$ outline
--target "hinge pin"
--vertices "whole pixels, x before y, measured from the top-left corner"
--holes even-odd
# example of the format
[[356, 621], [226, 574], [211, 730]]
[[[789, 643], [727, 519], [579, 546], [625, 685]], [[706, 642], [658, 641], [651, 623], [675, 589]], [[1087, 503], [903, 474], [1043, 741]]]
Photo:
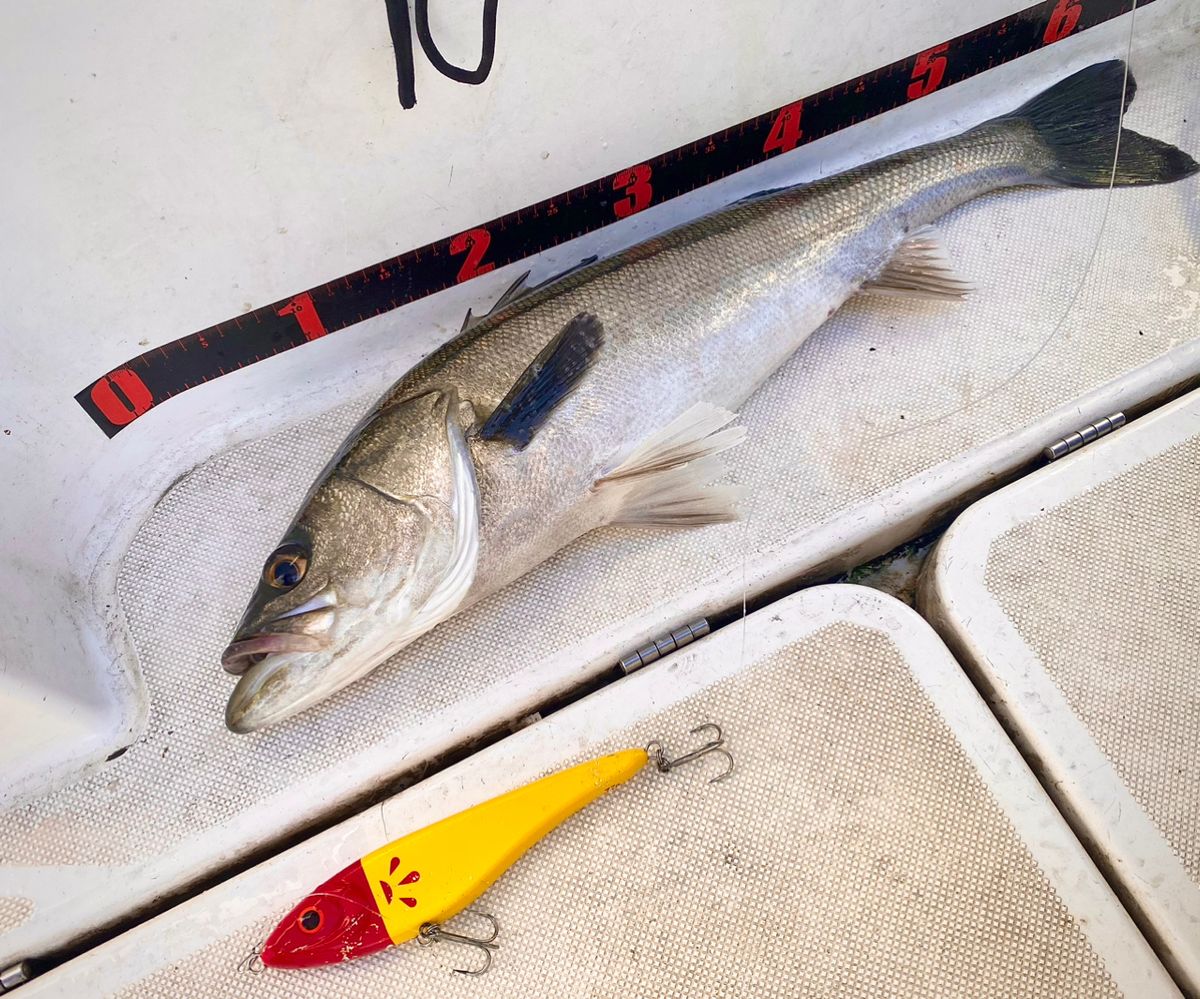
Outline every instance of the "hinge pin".
[[1124, 412], [1116, 412], [1053, 442], [1044, 449], [1043, 453], [1048, 461], [1054, 461], [1119, 428], [1127, 422]]
[[0, 970], [0, 993], [6, 993], [29, 981], [33, 976], [32, 967], [28, 961], [23, 960]]
[[676, 629], [664, 637], [652, 642], [621, 658], [618, 665], [624, 674], [629, 674], [710, 633], [710, 626], [706, 619], [702, 618], [694, 622]]

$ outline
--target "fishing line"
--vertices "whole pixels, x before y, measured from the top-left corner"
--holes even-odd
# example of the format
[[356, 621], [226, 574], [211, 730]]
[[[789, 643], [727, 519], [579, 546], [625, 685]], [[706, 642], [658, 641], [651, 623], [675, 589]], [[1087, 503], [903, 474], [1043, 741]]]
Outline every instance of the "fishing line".
[[1126, 108], [1125, 96], [1128, 88], [1130, 58], [1132, 53], [1138, 0], [1134, 0], [1130, 12], [1130, 25], [1125, 55], [1125, 65], [1121, 96], [1121, 107], [1108, 189], [1095, 241], [1072, 296], [1058, 320], [1038, 347], [1012, 374], [979, 396], [949, 412], [923, 421], [916, 421], [881, 435], [866, 439], [863, 443], [868, 445], [888, 440], [942, 423], [992, 397], [1008, 386], [1029, 369], [1061, 332], [1066, 320], [1073, 312], [1092, 269], [1107, 227], [1113, 196]]

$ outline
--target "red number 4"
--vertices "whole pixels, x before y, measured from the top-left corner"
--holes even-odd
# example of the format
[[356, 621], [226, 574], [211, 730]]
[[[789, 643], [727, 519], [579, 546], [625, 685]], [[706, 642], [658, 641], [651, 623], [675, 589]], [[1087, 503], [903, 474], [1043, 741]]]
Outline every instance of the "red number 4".
[[1058, 41], [1069, 35], [1076, 28], [1082, 12], [1082, 3], [1077, 0], [1058, 0], [1052, 12], [1043, 36], [1044, 43], [1048, 45]]
[[785, 152], [792, 150], [798, 145], [802, 137], [801, 120], [803, 102], [799, 101], [782, 108], [774, 121], [769, 134], [763, 146], [763, 152], [768, 153], [774, 150]]
[[912, 73], [912, 81], [907, 88], [907, 98], [913, 100], [925, 96], [938, 88], [943, 80], [947, 62], [946, 54], [950, 43], [944, 43], [917, 55]]
[[650, 183], [651, 167], [647, 164], [640, 164], [615, 174], [613, 182], [613, 190], [623, 190], [627, 196], [613, 203], [613, 209], [616, 216], [623, 219], [648, 207], [653, 197], [653, 190]]

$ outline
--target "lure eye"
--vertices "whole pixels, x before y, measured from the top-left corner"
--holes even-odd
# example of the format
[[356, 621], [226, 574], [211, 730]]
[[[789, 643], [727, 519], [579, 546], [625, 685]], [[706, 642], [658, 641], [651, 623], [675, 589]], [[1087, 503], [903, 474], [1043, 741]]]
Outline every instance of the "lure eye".
[[308, 554], [301, 546], [294, 544], [285, 544], [276, 550], [268, 559], [263, 570], [263, 579], [270, 586], [276, 589], [285, 590], [295, 587], [304, 577], [308, 562]]
[[308, 908], [298, 918], [297, 922], [301, 930], [306, 933], [315, 933], [321, 926], [322, 920], [320, 912], [314, 908]]

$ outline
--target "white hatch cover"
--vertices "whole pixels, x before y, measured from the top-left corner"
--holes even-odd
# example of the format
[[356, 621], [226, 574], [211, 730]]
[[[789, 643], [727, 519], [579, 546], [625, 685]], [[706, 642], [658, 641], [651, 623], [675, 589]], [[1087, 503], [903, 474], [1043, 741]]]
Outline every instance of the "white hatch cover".
[[1195, 576], [1200, 554], [1196, 515], [1200, 486], [1200, 393], [1193, 393], [976, 504], [961, 516], [939, 544], [924, 583], [922, 607], [960, 652], [1042, 772], [1060, 803], [1191, 989], [1200, 993], [1200, 587]]
[[[241, 996], [269, 999], [306, 995], [443, 997], [662, 996], [1026, 997], [1032, 999], [1178, 996], [1162, 968], [958, 665], [925, 622], [894, 598], [857, 586], [823, 586], [786, 598], [488, 748], [478, 754], [25, 985], [28, 999], [118, 996], [128, 999]], [[498, 919], [501, 944], [489, 974], [473, 980], [451, 974], [477, 956], [447, 943], [425, 949], [412, 942], [348, 964], [311, 970], [250, 972], [238, 966], [301, 896], [360, 855], [440, 818], [565, 765], [661, 737], [676, 752], [688, 746], [688, 729], [709, 720], [722, 725], [736, 768], [722, 784], [705, 781], [724, 764], [706, 760], [665, 775], [648, 768], [558, 828], [506, 873], [473, 907]]]
[[[603, 532], [574, 545], [507, 590], [445, 624], [374, 675], [284, 725], [247, 737], [226, 732], [221, 714], [232, 683], [218, 663], [256, 573], [316, 473], [371, 397], [458, 325], [468, 305], [483, 308], [527, 265], [515, 265], [171, 398], [106, 443], [85, 420], [69, 393], [134, 350], [138, 337], [180, 333], [577, 184], [744, 117], [918, 51], [1013, 10], [1004, 3], [864, 4], [832, 42], [821, 9], [765, 0], [737, 8], [754, 55], [707, 57], [718, 29], [680, 2], [647, 27], [693, 56], [671, 67], [681, 115], [635, 102], [661, 83], [661, 45], [628, 50], [617, 75], [630, 104], [573, 123], [528, 121], [531, 99], [510, 92], [539, 61], [537, 11], [508, 6], [493, 81], [479, 90], [448, 85], [405, 117], [354, 117], [389, 150], [344, 162], [322, 144], [322, 128], [343, 127], [353, 94], [381, 110], [395, 83], [347, 73], [348, 48], [323, 63], [317, 37], [358, 38], [379, 25], [332, 6], [321, 31], [270, 56], [257, 19], [252, 34], [192, 30], [226, 85], [262, 58], [290, 84], [270, 93], [279, 117], [302, 105], [306, 118], [263, 124], [292, 150], [291, 167], [271, 148], [236, 147], [304, 188], [233, 175], [221, 180], [238, 207], [213, 202], [214, 173], [191, 169], [182, 145], [175, 195], [188, 201], [159, 228], [138, 223], [163, 189], [142, 190], [146, 203], [114, 200], [128, 170], [153, 179], [156, 164], [86, 157], [109, 133], [64, 122], [53, 141], [84, 143], [77, 156], [4, 160], [59, 191], [58, 210], [74, 218], [93, 178], [104, 179], [104, 221], [84, 248], [34, 233], [5, 241], [5, 263], [40, 262], [18, 286], [6, 321], [25, 323], [2, 344], [46, 343], [66, 367], [50, 382], [23, 353], [16, 387], [26, 412], [0, 446], [21, 455], [25, 478], [1, 477], [11, 606], [4, 628], [5, 777], [28, 769], [25, 796], [0, 814], [0, 962], [39, 955], [71, 943], [316, 822], [604, 669], [636, 644], [820, 567], [851, 565], [912, 536], [965, 493], [1030, 460], [1049, 438], [1200, 374], [1196, 216], [1200, 177], [1169, 187], [1116, 191], [1017, 191], [980, 199], [944, 222], [950, 252], [979, 289], [963, 306], [857, 300], [838, 313], [744, 409], [750, 441], [730, 454], [731, 477], [749, 490], [744, 523], [689, 533]], [[1135, 128], [1200, 153], [1200, 116], [1189, 113], [1200, 85], [1199, 9], [1180, 0], [1160, 0], [1133, 18], [1125, 16], [558, 249], [534, 262], [534, 279], [765, 187], [828, 173], [1004, 112], [1066, 73], [1100, 59], [1129, 56], [1141, 88], [1127, 120]], [[443, 166], [448, 156], [433, 108], [476, 122], [489, 100], [489, 163], [508, 164], [504, 137], [553, 152], [508, 189], [487, 170], [455, 171], [453, 195], [432, 186], [399, 149]], [[110, 54], [141, 39], [106, 19], [68, 39], [90, 57], [106, 54], [99, 75], [55, 84], [64, 109], [77, 84], [174, 121], [139, 77], [141, 53]], [[591, 20], [577, 18], [579, 60], [563, 98], [586, 107], [612, 67], [612, 50], [594, 46]], [[51, 5], [25, 9], [29, 38], [56, 37]], [[642, 24], [648, 9], [632, 0], [605, 6], [613, 24]], [[41, 272], [74, 279], [77, 295], [54, 299]], [[339, 209], [320, 164], [333, 171], [353, 197]], [[405, 170], [405, 197], [384, 182], [394, 159]], [[55, 736], [31, 705], [77, 727]], [[234, 115], [228, 142], [258, 134]], [[137, 272], [142, 297], [132, 302], [120, 277]], [[182, 268], [179, 245], [189, 245], [203, 267]], [[23, 126], [57, 120], [38, 103]], [[142, 149], [135, 133], [120, 136], [126, 156]], [[35, 787], [52, 770], [60, 776], [57, 790]], [[762, 38], [793, 39], [760, 51]], [[87, 757], [90, 773], [69, 775]]]

